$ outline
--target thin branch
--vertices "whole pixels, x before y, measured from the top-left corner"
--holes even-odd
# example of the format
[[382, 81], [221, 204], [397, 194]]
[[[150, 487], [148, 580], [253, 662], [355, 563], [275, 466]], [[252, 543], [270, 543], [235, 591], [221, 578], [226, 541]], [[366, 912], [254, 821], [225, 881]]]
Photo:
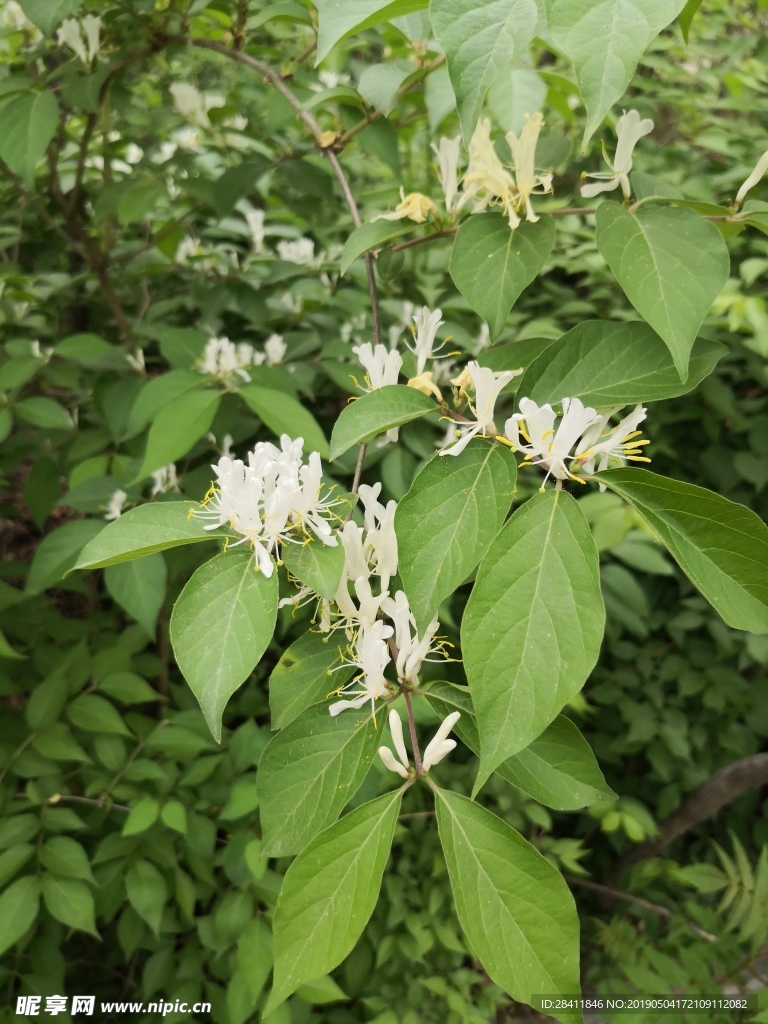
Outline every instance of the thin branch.
[[408, 716], [411, 741], [414, 757], [414, 761], [417, 775], [422, 775], [422, 763], [420, 750], [417, 737], [410, 695], [406, 688], [401, 687], [402, 692], [405, 700]]
[[[316, 50], [317, 44], [316, 38], [292, 63], [298, 66], [302, 64]], [[288, 71], [281, 74], [282, 79], [290, 78], [293, 73], [292, 71]]]
[[391, 247], [391, 251], [395, 252], [404, 250], [428, 243], [441, 238], [450, 237], [456, 234], [458, 230], [458, 225], [450, 228], [446, 229], [400, 243]]
[[360, 444], [351, 491], [351, 493], [356, 494], [358, 493], [363, 464], [367, 449], [367, 444]]
[[566, 880], [571, 884], [583, 887], [599, 893], [612, 899], [629, 902], [652, 912], [666, 919], [683, 921], [690, 930], [700, 937], [711, 943], [717, 942], [717, 937], [699, 927], [688, 919], [674, 912], [663, 906], [643, 899], [621, 890], [574, 876], [566, 875]]
[[[115, 810], [126, 813], [130, 813], [131, 808], [125, 805], [114, 803], [106, 805], [99, 799], [87, 798], [76, 795], [66, 794], [59, 794], [56, 799], [50, 799], [46, 802], [50, 806], [54, 806], [62, 802], [77, 803], [92, 806], [101, 809]], [[14, 799], [30, 799], [26, 793], [18, 793], [14, 795]]]
[[[326, 145], [326, 134], [312, 114], [304, 108], [302, 103], [277, 71], [255, 58], [241, 51], [232, 49], [217, 41], [192, 37], [187, 40], [193, 46], [210, 50], [242, 64], [261, 75], [273, 84], [295, 110], [302, 121], [311, 132], [323, 154], [329, 160], [335, 176], [341, 188], [355, 227], [360, 227], [362, 223], [357, 205], [344, 171], [335, 153]], [[381, 335], [381, 320], [372, 254], [368, 253], [365, 257], [365, 263], [371, 301], [374, 345], [380, 343]]]

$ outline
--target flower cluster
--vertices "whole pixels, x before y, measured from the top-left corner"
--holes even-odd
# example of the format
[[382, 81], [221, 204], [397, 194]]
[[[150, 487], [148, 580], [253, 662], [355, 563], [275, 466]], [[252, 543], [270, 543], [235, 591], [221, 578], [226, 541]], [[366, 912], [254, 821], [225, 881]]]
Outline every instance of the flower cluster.
[[79, 22], [73, 18], [68, 18], [63, 21], [57, 32], [57, 41], [60, 45], [68, 47], [89, 68], [98, 54], [100, 48], [101, 20], [98, 16], [88, 15]]
[[322, 468], [319, 453], [313, 452], [305, 464], [303, 460], [303, 438], [294, 439], [282, 434], [280, 448], [270, 442], [259, 442], [249, 454], [247, 463], [224, 455], [213, 468], [217, 479], [196, 515], [212, 521], [204, 529], [213, 530], [226, 525], [242, 538], [234, 544], [247, 543], [252, 547], [258, 568], [267, 578], [272, 576], [280, 544], [287, 542], [303, 543], [310, 531], [323, 544], [334, 547], [339, 543], [329, 523], [329, 512], [334, 503], [327, 494], [322, 496]]
[[538, 406], [536, 402], [524, 397], [519, 404], [520, 412], [506, 420], [504, 441], [525, 456], [522, 465], [537, 465], [546, 470], [544, 484], [551, 474], [558, 481], [569, 479], [584, 483], [584, 479], [573, 470], [589, 476], [606, 468], [611, 464], [623, 465], [625, 461], [650, 462], [643, 454], [643, 447], [650, 442], [639, 437], [638, 425], [645, 419], [646, 409], [639, 404], [613, 428], [609, 427], [609, 420], [621, 407], [601, 412], [586, 406], [577, 398], [563, 398], [560, 420], [551, 405]]
[[263, 351], [258, 350], [248, 343], [235, 344], [225, 337], [211, 338], [207, 343], [202, 356], [197, 364], [199, 371], [230, 390], [238, 386], [241, 382], [248, 383], [251, 379], [247, 367], [265, 364], [271, 367], [282, 362], [287, 351], [287, 347], [281, 335], [273, 334], [265, 342]]
[[[406, 780], [413, 778], [415, 774], [410, 765], [408, 754], [404, 742], [402, 722], [396, 710], [392, 709], [389, 715], [390, 732], [397, 756], [396, 759], [389, 747], [381, 746], [378, 751], [380, 757], [385, 766]], [[453, 712], [446, 717], [425, 749], [422, 760], [422, 775], [426, 773], [456, 747], [456, 740], [446, 738], [461, 716], [461, 712]]]

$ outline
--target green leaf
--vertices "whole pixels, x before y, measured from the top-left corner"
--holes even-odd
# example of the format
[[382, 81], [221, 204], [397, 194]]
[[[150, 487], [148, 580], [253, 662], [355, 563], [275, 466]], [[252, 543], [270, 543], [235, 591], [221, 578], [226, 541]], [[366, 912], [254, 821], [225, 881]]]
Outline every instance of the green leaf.
[[160, 811], [160, 805], [156, 800], [148, 796], [143, 798], [132, 807], [123, 827], [122, 835], [127, 836], [143, 833], [157, 821]]
[[40, 890], [40, 880], [35, 876], [27, 875], [18, 879], [0, 895], [0, 956], [25, 935], [36, 919], [39, 908]]
[[14, 172], [23, 179], [28, 188], [33, 188], [36, 166], [43, 156], [57, 129], [59, 116], [59, 107], [54, 93], [48, 90], [26, 93], [11, 101], [0, 110], [0, 155]]
[[240, 387], [239, 394], [248, 406], [276, 436], [287, 434], [292, 438], [303, 437], [306, 452], [317, 451], [322, 457], [328, 459], [329, 447], [323, 431], [312, 414], [290, 395], [252, 384]]
[[87, 368], [99, 370], [125, 370], [129, 366], [124, 350], [110, 344], [99, 336], [91, 333], [80, 333], [64, 339], [55, 347], [54, 352], [56, 356], [74, 361]]
[[52, 874], [45, 874], [42, 879], [42, 893], [45, 905], [54, 918], [71, 928], [86, 932], [98, 938], [94, 917], [94, 899], [92, 891], [84, 881], [72, 878], [59, 877]]
[[173, 830], [181, 834], [186, 834], [188, 825], [187, 812], [183, 804], [176, 800], [171, 800], [162, 807], [161, 814], [161, 818], [164, 825]]
[[433, 400], [416, 389], [401, 385], [389, 385], [372, 391], [346, 406], [334, 425], [331, 441], [330, 458], [335, 460], [354, 445], [368, 442], [387, 430], [404, 424], [439, 409]]
[[69, 412], [59, 403], [47, 397], [31, 397], [22, 400], [15, 404], [14, 413], [19, 420], [44, 430], [72, 430], [74, 425]]
[[13, 648], [1, 630], [0, 631], [0, 658], [15, 660], [24, 660], [26, 656], [19, 653]]
[[130, 411], [124, 433], [124, 439], [130, 439], [140, 432], [152, 421], [162, 408], [181, 395], [190, 391], [202, 389], [205, 383], [205, 377], [196, 371], [188, 369], [176, 369], [146, 382], [139, 393]]
[[413, 64], [405, 60], [395, 62], [370, 65], [364, 69], [359, 78], [357, 89], [358, 93], [374, 107], [385, 115], [389, 115], [396, 104], [400, 87], [414, 72]]
[[303, 984], [331, 971], [351, 952], [371, 915], [379, 895], [384, 867], [388, 858], [401, 801], [399, 789], [361, 805], [317, 836], [292, 863], [285, 876], [274, 915], [274, 985], [263, 1014], [264, 1018]]
[[[341, 667], [338, 646], [326, 635], [310, 630], [290, 645], [280, 658], [269, 679], [269, 699], [273, 729], [283, 729], [306, 709], [328, 697], [332, 691], [346, 684], [353, 672], [352, 666]], [[337, 666], [338, 670], [331, 674], [331, 668]]]
[[320, 978], [304, 984], [296, 991], [299, 998], [313, 1005], [324, 1005], [336, 1002], [348, 1000], [349, 998], [331, 976], [325, 975]]
[[678, 16], [678, 22], [683, 36], [686, 43], [688, 43], [691, 23], [702, 4], [703, 0], [687, 0], [685, 6]]
[[[533, 993], [572, 994], [580, 992], [579, 965], [579, 924], [574, 900], [562, 876], [533, 846], [502, 820], [483, 807], [456, 793], [435, 789], [435, 800], [438, 826], [460, 925], [489, 977], [517, 1001], [529, 1004]], [[555, 1013], [556, 1019], [571, 1024], [582, 1021], [580, 1011]]]
[[221, 402], [221, 393], [213, 390], [190, 390], [180, 395], [161, 409], [149, 430], [146, 453], [140, 473], [136, 477], [137, 481], [149, 476], [152, 472], [180, 459], [191, 449], [196, 442], [208, 432]]
[[[27, 862], [35, 852], [35, 847], [27, 843], [23, 843], [12, 847], [0, 853], [0, 887], [4, 887], [7, 883]], [[0, 922], [0, 935], [2, 926]]]
[[110, 674], [99, 682], [99, 690], [104, 693], [125, 704], [133, 704], [150, 702], [160, 700], [161, 696], [142, 678], [134, 673], [127, 671], [123, 671]]
[[325, 0], [320, 10], [316, 66], [325, 58], [336, 43], [352, 32], [360, 32], [368, 28], [427, 7], [429, 0]]
[[728, 349], [719, 343], [699, 337], [694, 344], [686, 382], [682, 383], [669, 351], [658, 335], [646, 324], [639, 322], [618, 323], [595, 320], [581, 323], [552, 344], [528, 367], [519, 384], [518, 393], [530, 398], [538, 404], [559, 403], [565, 397], [579, 397], [585, 405], [601, 409], [673, 398], [693, 390], [714, 368]]
[[122, 717], [116, 708], [106, 698], [93, 694], [84, 694], [74, 700], [67, 708], [67, 714], [74, 725], [87, 731], [131, 737], [133, 735], [124, 723]]
[[614, 202], [603, 202], [598, 208], [596, 216], [596, 244], [631, 303], [661, 337], [670, 350], [681, 379], [686, 381], [690, 353], [701, 325], [715, 299], [728, 279], [729, 259], [725, 242], [715, 226], [688, 209], [647, 206], [632, 214]]
[[80, 558], [74, 568], [88, 570], [115, 565], [182, 545], [215, 539], [204, 529], [204, 520], [192, 514], [201, 507], [197, 502], [149, 502], [130, 510], [108, 525], [96, 539], [81, 549]]
[[[495, 769], [496, 773], [537, 801], [556, 810], [577, 810], [615, 795], [607, 785], [591, 748], [575, 725], [560, 714], [528, 747], [504, 761]], [[479, 736], [469, 689], [445, 682], [431, 683], [427, 699], [435, 711], [443, 718], [457, 709], [463, 714], [452, 730], [477, 755], [480, 751]]]
[[414, 230], [416, 226], [411, 220], [386, 220], [382, 219], [369, 223], [363, 224], [352, 232], [346, 240], [340, 260], [340, 273], [344, 275], [357, 258], [370, 250], [378, 248], [386, 242]]
[[268, 923], [262, 915], [251, 921], [238, 939], [237, 954], [238, 964], [244, 975], [253, 999], [258, 999], [272, 967], [272, 936]]
[[253, 813], [259, 802], [255, 775], [251, 774], [242, 777], [237, 780], [231, 790], [226, 804], [218, 816], [221, 821], [233, 821]]
[[39, 855], [40, 862], [47, 868], [58, 875], [78, 879], [95, 884], [87, 854], [82, 845], [72, 838], [63, 836], [55, 836], [47, 840], [40, 850]]
[[553, 40], [572, 62], [587, 112], [587, 120], [583, 145], [587, 143], [613, 104], [621, 98], [630, 82], [640, 57], [654, 38], [676, 18], [685, 4], [685, 0], [545, 0], [547, 24]]
[[768, 528], [754, 512], [702, 487], [662, 477], [645, 470], [633, 469], [618, 469], [600, 473], [599, 480], [631, 504], [660, 538], [687, 576], [731, 627], [757, 634], [768, 633]]
[[430, 0], [430, 15], [435, 34], [446, 54], [452, 83], [457, 99], [462, 129], [465, 141], [471, 138], [487, 92], [501, 74], [510, 69], [533, 38], [538, 20], [537, 0]]
[[90, 519], [75, 521], [68, 523], [46, 536], [36, 549], [30, 569], [25, 590], [26, 594], [37, 594], [52, 586], [65, 576], [73, 568], [81, 553], [98, 534], [103, 530], [105, 525], [103, 521]]
[[375, 719], [367, 706], [358, 712], [351, 708], [334, 718], [329, 714], [328, 703], [324, 702], [309, 708], [270, 740], [259, 762], [258, 787], [265, 855], [276, 857], [297, 854], [323, 829], [334, 821], [364, 781], [381, 740]]
[[418, 475], [397, 508], [395, 522], [398, 543], [400, 574], [419, 633], [423, 633], [434, 618], [440, 605], [470, 574], [480, 562], [494, 537], [503, 524], [514, 495], [517, 463], [508, 453], [487, 443], [472, 442], [458, 457], [441, 457], [436, 454]]
[[129, 867], [125, 880], [127, 897], [131, 905], [143, 920], [147, 922], [154, 934], [158, 936], [164, 906], [168, 896], [167, 888], [164, 878], [157, 868], [147, 860], [139, 859]]
[[551, 723], [568, 700], [579, 691], [595, 664], [601, 643], [605, 616], [598, 574], [598, 557], [589, 527], [576, 501], [565, 492], [553, 490], [535, 496], [515, 512], [485, 555], [463, 617], [461, 635], [465, 667], [477, 716], [482, 751], [475, 793], [500, 763], [529, 745]]
[[499, 212], [489, 212], [468, 217], [460, 227], [455, 240], [450, 259], [450, 274], [456, 286], [469, 304], [488, 324], [491, 340], [496, 342], [504, 330], [509, 312], [523, 291], [540, 273], [551, 251], [555, 236], [554, 220], [543, 215], [537, 223], [523, 222], [515, 231], [511, 231], [506, 219]]
[[72, 14], [80, 8], [83, 0], [18, 0], [25, 15], [46, 35], [50, 36], [54, 30], [64, 18]]
[[170, 635], [177, 664], [198, 700], [210, 730], [217, 742], [221, 740], [221, 718], [228, 700], [254, 670], [272, 638], [277, 614], [278, 587], [276, 571], [269, 579], [256, 569], [252, 552], [239, 550], [221, 553], [200, 567], [186, 584], [174, 607], [170, 624]]
[[115, 564], [107, 567], [104, 576], [107, 589], [112, 598], [133, 618], [141, 625], [150, 637], [154, 639], [158, 616], [165, 597], [167, 580], [167, 568], [162, 554], [156, 553], [133, 561]]
[[309, 587], [317, 594], [329, 600], [334, 598], [338, 590], [345, 567], [344, 547], [339, 542], [335, 547], [326, 545], [314, 538], [306, 544], [287, 544], [282, 547], [281, 558], [290, 573], [303, 584]]
[[166, 198], [168, 194], [167, 187], [155, 182], [143, 182], [139, 181], [132, 184], [120, 197], [117, 208], [118, 218], [121, 225], [126, 226], [145, 219], [148, 215], [152, 213], [160, 200]]

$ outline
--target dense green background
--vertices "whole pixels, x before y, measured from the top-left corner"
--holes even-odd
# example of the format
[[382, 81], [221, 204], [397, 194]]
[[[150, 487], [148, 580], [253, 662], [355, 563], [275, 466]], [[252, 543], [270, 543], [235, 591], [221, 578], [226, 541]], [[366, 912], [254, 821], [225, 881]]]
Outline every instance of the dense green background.
[[[101, 999], [208, 998], [217, 1024], [257, 1020], [268, 972], [268, 918], [289, 859], [262, 859], [253, 779], [270, 731], [266, 681], [285, 647], [306, 629], [308, 614], [281, 610], [275, 637], [253, 677], [229, 703], [219, 747], [169, 653], [168, 624], [172, 603], [192, 571], [216, 550], [210, 543], [164, 552], [138, 577], [107, 571], [61, 578], [102, 522], [110, 495], [121, 487], [132, 504], [149, 498], [148, 472], [175, 459], [184, 498], [201, 500], [226, 433], [239, 451], [293, 423], [283, 400], [266, 409], [263, 395], [167, 408], [211, 333], [257, 344], [279, 331], [289, 346], [284, 366], [259, 368], [253, 383], [300, 400], [328, 437], [352, 387], [353, 343], [370, 338], [370, 313], [362, 260], [339, 279], [339, 255], [353, 225], [328, 166], [284, 98], [251, 70], [183, 41], [185, 36], [236, 43], [280, 71], [327, 131], [354, 131], [341, 157], [365, 219], [394, 206], [400, 186], [439, 196], [429, 142], [460, 129], [426, 12], [366, 30], [335, 46], [316, 73], [306, 52], [315, 39], [317, 14], [309, 4], [130, 2], [80, 4], [78, 14], [99, 13], [105, 46], [91, 70], [33, 28], [18, 28], [10, 2], [0, 9], [0, 155], [4, 172], [0, 213], [1, 432], [0, 731], [0, 884], [36, 872], [42, 879], [42, 907], [0, 905], [0, 931], [19, 926], [1, 967], [8, 1008], [18, 993], [92, 993]], [[583, 498], [600, 550], [608, 626], [598, 666], [568, 712], [588, 738], [618, 799], [578, 813], [551, 812], [494, 775], [482, 799], [567, 872], [580, 909], [586, 990], [709, 991], [718, 983], [764, 980], [768, 885], [766, 804], [755, 788], [664, 851], [617, 878], [617, 864], [682, 798], [726, 764], [767, 748], [768, 728], [768, 641], [729, 629], [612, 493]], [[727, 203], [768, 144], [766, 3], [704, 0], [685, 38], [675, 23], [651, 43], [622, 102], [656, 121], [636, 153], [634, 191], [641, 197], [672, 186], [699, 203]], [[516, 1011], [468, 952], [453, 913], [433, 819], [426, 813], [398, 825], [381, 900], [360, 944], [322, 989], [304, 989], [269, 1017], [272, 1024], [516, 1020]], [[730, 238], [731, 276], [702, 332], [729, 348], [715, 373], [685, 397], [653, 404], [647, 423], [655, 471], [708, 487], [768, 517], [767, 239], [754, 227]], [[552, 207], [578, 205], [579, 174], [596, 168], [614, 136], [605, 123], [581, 153], [585, 118], [570, 66], [539, 37], [487, 99], [497, 127], [519, 129], [521, 112], [541, 104], [557, 173]], [[595, 247], [591, 217], [559, 217], [556, 246], [542, 276], [516, 303], [502, 336], [504, 342], [556, 337], [586, 319], [637, 319]], [[385, 321], [403, 335], [404, 303], [440, 305], [455, 347], [472, 354], [482, 327], [448, 277], [449, 239], [379, 258], [378, 277]], [[399, 447], [370, 447], [362, 479], [384, 481], [384, 498], [402, 498], [440, 433], [430, 422], [403, 427]], [[425, 69], [385, 118], [374, 111], [383, 87], [367, 70], [382, 63], [402, 75]], [[175, 109], [170, 86], [180, 81], [218, 98], [202, 128]], [[469, 794], [477, 763], [462, 746], [440, 769], [444, 786]], [[275, 258], [277, 241], [311, 236], [319, 260], [310, 269]], [[609, 884], [671, 911], [671, 917], [591, 891], [580, 880]], [[266, 210], [266, 251], [254, 255], [243, 213], [248, 206]], [[728, 888], [707, 892], [716, 858], [713, 839], [735, 860]], [[13, 127], [32, 119], [43, 137], [48, 116], [52, 131], [21, 154]], [[454, 642], [468, 587], [440, 611], [445, 629]], [[22, 108], [42, 82], [57, 95], [58, 111]], [[374, 797], [389, 784], [377, 764], [352, 805]], [[349, 484], [356, 451], [332, 466], [332, 476]], [[414, 816], [431, 809], [420, 786], [406, 808]], [[31, 17], [48, 6], [65, 14], [79, 5], [26, 2]], [[522, 470], [518, 497], [533, 494], [539, 482]], [[460, 669], [433, 668], [431, 678], [463, 679]], [[173, 371], [175, 383], [156, 385], [154, 403], [146, 384]], [[127, 361], [144, 351], [145, 371]], [[750, 195], [768, 201], [766, 181]]]

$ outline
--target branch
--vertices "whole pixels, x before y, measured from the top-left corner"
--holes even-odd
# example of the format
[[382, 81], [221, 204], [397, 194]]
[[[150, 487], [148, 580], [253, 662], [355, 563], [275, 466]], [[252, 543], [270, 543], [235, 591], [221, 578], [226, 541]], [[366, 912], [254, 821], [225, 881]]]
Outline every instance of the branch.
[[589, 881], [578, 877], [566, 875], [566, 879], [570, 884], [581, 886], [601, 894], [613, 900], [620, 900], [629, 902], [650, 911], [663, 918], [673, 920], [677, 919], [683, 921], [692, 932], [709, 942], [713, 943], [717, 941], [717, 937], [705, 931], [689, 920], [661, 905], [654, 903], [620, 890], [601, 884]]
[[[313, 115], [305, 109], [302, 103], [277, 71], [255, 58], [239, 50], [234, 50], [217, 41], [191, 37], [187, 41], [193, 46], [213, 51], [242, 64], [257, 72], [273, 84], [295, 110], [302, 121], [312, 134], [323, 154], [329, 161], [343, 194], [356, 228], [361, 226], [362, 222], [356, 202], [343, 169], [335, 153], [326, 145], [326, 135]], [[368, 253], [364, 256], [371, 300], [374, 345], [381, 342], [381, 320], [372, 254]]]
[[722, 808], [749, 790], [768, 784], [768, 752], [753, 755], [734, 762], [715, 773], [700, 787], [685, 798], [678, 808], [661, 822], [659, 835], [633, 848], [620, 861], [612, 876], [616, 877], [630, 864], [658, 855], [675, 840], [699, 823], [713, 817]]

